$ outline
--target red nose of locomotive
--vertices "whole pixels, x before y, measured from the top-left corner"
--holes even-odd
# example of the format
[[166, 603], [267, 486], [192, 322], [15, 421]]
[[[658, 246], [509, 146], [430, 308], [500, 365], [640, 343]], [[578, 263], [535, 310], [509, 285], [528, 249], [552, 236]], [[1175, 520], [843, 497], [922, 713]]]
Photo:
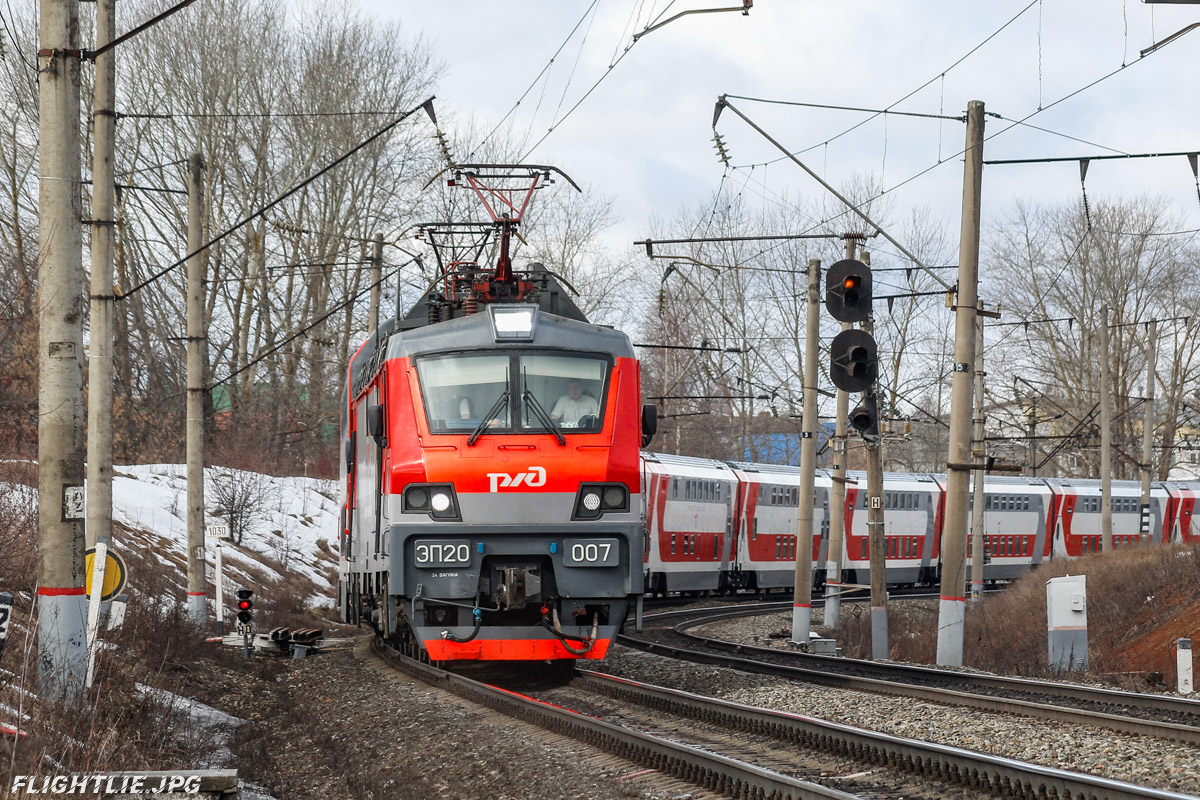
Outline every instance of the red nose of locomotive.
[[[378, 452], [378, 527], [379, 551], [363, 553], [387, 571], [373, 579], [385, 584], [393, 605], [382, 611], [434, 659], [600, 658], [623, 622], [631, 594], [640, 590], [643, 516], [639, 459], [641, 405], [638, 366], [626, 336], [609, 330], [527, 309], [524, 321], [515, 314], [483, 313], [393, 337], [381, 370], [375, 404], [384, 408], [381, 434], [366, 446]], [[369, 462], [356, 484], [370, 490]]]

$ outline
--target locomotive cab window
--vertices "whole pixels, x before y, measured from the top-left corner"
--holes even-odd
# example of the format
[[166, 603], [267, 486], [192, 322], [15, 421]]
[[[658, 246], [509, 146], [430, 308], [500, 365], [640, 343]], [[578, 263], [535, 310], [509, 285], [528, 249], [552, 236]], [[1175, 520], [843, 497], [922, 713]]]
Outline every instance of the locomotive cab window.
[[602, 428], [605, 396], [609, 365], [608, 360], [582, 355], [526, 355], [519, 358], [519, 374], [523, 430], [545, 428], [542, 416], [546, 415], [563, 431], [597, 432]]
[[554, 429], [563, 434], [597, 432], [602, 429], [605, 400], [611, 360], [602, 356], [555, 353], [537, 354], [494, 353], [483, 355], [453, 355], [421, 357], [415, 360], [430, 433], [470, 434], [481, 426], [488, 433], [534, 432]]
[[426, 406], [426, 416], [432, 433], [461, 433], [473, 431], [490, 413], [487, 428], [492, 431], [509, 429], [509, 403], [503, 398], [509, 382], [510, 360], [507, 355], [474, 355], [423, 358], [417, 361], [418, 374]]

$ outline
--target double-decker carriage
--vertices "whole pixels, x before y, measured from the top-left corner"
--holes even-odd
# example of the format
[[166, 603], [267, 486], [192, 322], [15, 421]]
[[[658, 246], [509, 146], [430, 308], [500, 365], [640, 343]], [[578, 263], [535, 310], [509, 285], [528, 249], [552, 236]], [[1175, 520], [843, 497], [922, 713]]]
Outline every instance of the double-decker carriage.
[[507, 202], [506, 212], [492, 215], [501, 238], [500, 261], [494, 270], [458, 261], [438, 264], [443, 278], [402, 320], [379, 327], [351, 360], [344, 413], [345, 461], [340, 600], [346, 622], [368, 621], [383, 636], [433, 660], [510, 660], [602, 658], [624, 622], [631, 599], [641, 593], [644, 507], [638, 449], [656, 424], [653, 409], [642, 411], [639, 364], [626, 334], [587, 322], [552, 275], [539, 265], [518, 273], [508, 260], [508, 237], [525, 207], [509, 201], [502, 179], [525, 178], [530, 193], [552, 169], [462, 164], [452, 180], [474, 185], [492, 181], [487, 198]]

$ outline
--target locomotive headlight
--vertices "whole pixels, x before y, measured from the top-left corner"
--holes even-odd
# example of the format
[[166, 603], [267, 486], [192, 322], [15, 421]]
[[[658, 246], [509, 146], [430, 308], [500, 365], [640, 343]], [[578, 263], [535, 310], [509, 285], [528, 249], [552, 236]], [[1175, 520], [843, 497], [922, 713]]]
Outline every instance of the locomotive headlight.
[[603, 503], [605, 508], [609, 510], [624, 510], [627, 504], [627, 491], [625, 487], [620, 485], [610, 485], [604, 490], [603, 497]]
[[573, 519], [599, 519], [605, 512], [620, 512], [627, 511], [629, 506], [629, 495], [628, 488], [622, 483], [597, 483], [595, 484], [582, 484], [577, 495]]
[[503, 306], [492, 305], [488, 306], [488, 311], [492, 324], [492, 332], [494, 341], [498, 342], [507, 341], [533, 341], [538, 306], [524, 304]]
[[429, 495], [427, 490], [422, 487], [414, 487], [407, 492], [406, 497], [408, 507], [414, 510], [422, 510], [428, 508], [429, 500]]
[[402, 513], [424, 514], [438, 520], [456, 520], [460, 517], [456, 496], [453, 486], [448, 484], [415, 484], [407, 487], [403, 493]]

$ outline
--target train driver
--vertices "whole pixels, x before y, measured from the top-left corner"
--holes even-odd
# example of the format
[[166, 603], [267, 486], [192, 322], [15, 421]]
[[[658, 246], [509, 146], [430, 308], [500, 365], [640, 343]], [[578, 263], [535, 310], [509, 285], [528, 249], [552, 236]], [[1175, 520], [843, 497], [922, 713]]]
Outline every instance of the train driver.
[[599, 415], [599, 409], [598, 402], [592, 397], [583, 394], [583, 385], [579, 379], [571, 379], [567, 384], [567, 394], [561, 396], [558, 400], [550, 414], [552, 420], [556, 422], [561, 421], [564, 425], [577, 426], [580, 420], [586, 416], [595, 417]]

